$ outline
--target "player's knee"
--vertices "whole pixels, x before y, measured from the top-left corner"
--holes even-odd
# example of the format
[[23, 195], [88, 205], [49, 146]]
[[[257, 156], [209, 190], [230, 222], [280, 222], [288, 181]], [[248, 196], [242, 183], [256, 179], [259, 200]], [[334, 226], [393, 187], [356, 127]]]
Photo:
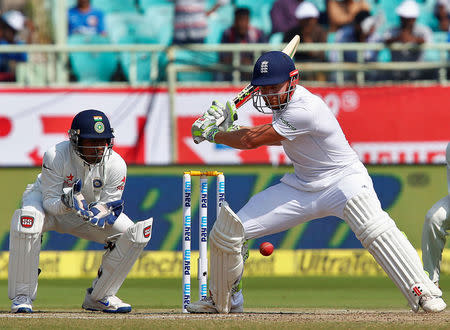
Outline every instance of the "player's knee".
[[11, 222], [11, 233], [24, 234], [28, 234], [32, 235], [35, 234], [39, 234], [42, 232], [44, 221], [44, 216], [43, 212], [31, 206], [27, 206], [20, 209], [17, 209], [14, 213]]
[[433, 207], [426, 213], [424, 225], [430, 227], [436, 228], [440, 228], [447, 217], [447, 213], [444, 208], [440, 207], [439, 208], [435, 208]]
[[369, 247], [374, 240], [385, 232], [394, 227], [396, 227], [395, 223], [386, 212], [382, 210], [380, 203], [377, 197], [372, 194], [367, 192], [363, 192], [353, 197], [349, 200], [344, 208], [344, 218], [364, 247]]
[[152, 227], [153, 219], [151, 218], [143, 221], [140, 221], [129, 227], [125, 232], [122, 237], [127, 240], [133, 243], [140, 245], [147, 245], [147, 244], [151, 238]]

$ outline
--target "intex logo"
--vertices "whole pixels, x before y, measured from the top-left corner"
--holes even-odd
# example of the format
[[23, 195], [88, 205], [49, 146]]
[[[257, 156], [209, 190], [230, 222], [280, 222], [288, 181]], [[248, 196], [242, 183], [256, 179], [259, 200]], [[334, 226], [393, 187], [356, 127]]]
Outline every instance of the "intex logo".
[[146, 227], [143, 230], [143, 234], [145, 238], [148, 238], [151, 234], [151, 228], [152, 226], [150, 225]]
[[22, 216], [20, 220], [21, 224], [22, 227], [26, 228], [30, 228], [32, 227], [34, 222], [34, 218], [30, 216]]
[[260, 72], [263, 73], [268, 73], [268, 61], [262, 61], [261, 64]]

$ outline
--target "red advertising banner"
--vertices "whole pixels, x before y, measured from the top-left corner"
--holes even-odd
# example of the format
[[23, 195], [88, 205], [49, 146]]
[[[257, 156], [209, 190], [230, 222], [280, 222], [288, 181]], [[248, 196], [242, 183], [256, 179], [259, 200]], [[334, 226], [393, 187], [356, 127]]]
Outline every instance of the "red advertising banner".
[[[445, 148], [450, 138], [450, 99], [448, 95], [450, 88], [444, 87], [384, 86], [386, 87], [342, 88], [309, 88], [310, 91], [322, 97], [336, 116], [349, 142], [364, 162], [372, 164], [394, 164], [443, 163], [445, 159]], [[220, 163], [227, 157], [236, 162], [244, 164], [255, 163], [270, 163], [274, 164], [287, 163], [284, 153], [277, 147], [263, 147], [256, 150], [236, 151], [232, 154], [227, 148], [221, 149], [207, 144], [195, 145], [182, 137], [190, 137], [190, 126], [197, 116], [188, 116], [180, 115], [178, 119], [179, 129], [179, 162], [184, 163]], [[256, 109], [239, 109], [239, 115], [248, 120], [248, 124], [257, 124], [271, 121], [271, 116], [259, 115]], [[211, 91], [217, 99], [221, 99], [218, 95], [225, 93], [230, 99], [239, 89], [234, 89], [230, 95], [227, 89]]]
[[[289, 160], [281, 147], [275, 146], [262, 147], [254, 150], [238, 150], [205, 142], [195, 145], [191, 136], [191, 125], [210, 105], [213, 99], [224, 103], [235, 96], [240, 88], [177, 88], [174, 113], [170, 109], [167, 88], [148, 89], [141, 88], [37, 89], [0, 89], [0, 166], [27, 166], [40, 165], [43, 153], [51, 146], [67, 138], [67, 131], [74, 115], [81, 110], [95, 108], [104, 111], [109, 117], [115, 130], [115, 148], [124, 157], [128, 164], [154, 165], [177, 164], [288, 164]], [[309, 88], [312, 92], [322, 97], [339, 121], [348, 140], [363, 162], [370, 164], [442, 164], [445, 160], [445, 148], [450, 138], [449, 126], [450, 120], [450, 87], [386, 86], [382, 87], [346, 88]], [[271, 116], [261, 114], [254, 109], [251, 101], [239, 109], [239, 124], [244, 125], [256, 125], [271, 122]], [[172, 152], [174, 144], [178, 153]]]

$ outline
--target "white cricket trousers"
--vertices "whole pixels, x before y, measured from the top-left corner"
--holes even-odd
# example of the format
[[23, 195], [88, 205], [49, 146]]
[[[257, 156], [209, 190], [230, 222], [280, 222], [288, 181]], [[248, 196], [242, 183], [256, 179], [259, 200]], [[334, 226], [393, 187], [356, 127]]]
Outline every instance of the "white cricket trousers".
[[33, 190], [25, 191], [22, 201], [22, 207], [31, 206], [44, 215], [44, 223], [42, 232], [52, 231], [56, 231], [60, 233], [67, 233], [77, 237], [103, 244], [105, 243], [107, 238], [114, 235], [125, 232], [127, 228], [134, 224], [124, 213], [121, 213], [113, 225], [107, 225], [103, 228], [91, 225], [90, 223], [85, 221], [75, 214], [71, 213], [57, 216], [48, 213], [44, 211], [42, 201], [42, 195], [40, 191]]
[[299, 190], [282, 182], [268, 188], [253, 196], [243, 207], [237, 214], [243, 223], [246, 237], [246, 239], [252, 239], [281, 232], [307, 221], [328, 216], [336, 216], [343, 219], [343, 210], [348, 200], [359, 193], [364, 189], [373, 189], [373, 184], [369, 175], [364, 173], [357, 173], [344, 177], [325, 189], [312, 192]]

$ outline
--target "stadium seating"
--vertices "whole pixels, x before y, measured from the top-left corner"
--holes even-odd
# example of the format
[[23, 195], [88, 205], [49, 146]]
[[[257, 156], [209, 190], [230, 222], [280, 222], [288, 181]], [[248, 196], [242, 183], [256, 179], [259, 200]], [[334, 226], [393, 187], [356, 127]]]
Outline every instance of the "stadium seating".
[[101, 10], [106, 14], [114, 12], [119, 13], [136, 12], [137, 9], [136, 6], [135, 0], [91, 0], [91, 3], [92, 7], [96, 8]]
[[[110, 80], [117, 68], [118, 62], [117, 54], [104, 52], [105, 53], [81, 52], [74, 52], [69, 54], [69, 58], [74, 75], [77, 77], [78, 81], [88, 84], [100, 82], [106, 82]], [[68, 44], [72, 45], [89, 44], [106, 44], [110, 43], [109, 39], [105, 37], [96, 35], [92, 36], [77, 35], [73, 35], [68, 38]]]
[[[136, 52], [136, 81], [140, 83], [150, 81], [150, 75], [152, 71], [151, 54], [148, 52]], [[153, 44], [158, 43], [156, 39], [141, 36], [132, 35], [128, 36], [125, 36], [119, 40], [119, 43], [124, 44], [138, 44], [142, 43], [147, 44]], [[133, 77], [130, 77], [130, 65], [132, 57], [131, 53], [127, 52], [122, 52], [120, 55], [120, 63], [123, 71], [128, 81], [132, 81]], [[159, 66], [161, 60], [162, 54], [158, 52], [156, 59], [155, 65]], [[152, 80], [156, 81], [159, 77], [161, 73]]]
[[267, 35], [270, 34], [272, 26], [271, 24], [270, 11], [273, 5], [274, 0], [266, 1], [262, 2], [253, 0], [236, 0], [236, 7], [247, 7], [250, 11], [251, 15], [250, 16], [250, 23], [254, 26], [264, 31]]
[[211, 44], [216, 44], [220, 43], [221, 38], [224, 31], [232, 25], [234, 20], [234, 7], [231, 5], [224, 5], [218, 9], [208, 17], [208, 30], [209, 28], [208, 36], [205, 42]]

